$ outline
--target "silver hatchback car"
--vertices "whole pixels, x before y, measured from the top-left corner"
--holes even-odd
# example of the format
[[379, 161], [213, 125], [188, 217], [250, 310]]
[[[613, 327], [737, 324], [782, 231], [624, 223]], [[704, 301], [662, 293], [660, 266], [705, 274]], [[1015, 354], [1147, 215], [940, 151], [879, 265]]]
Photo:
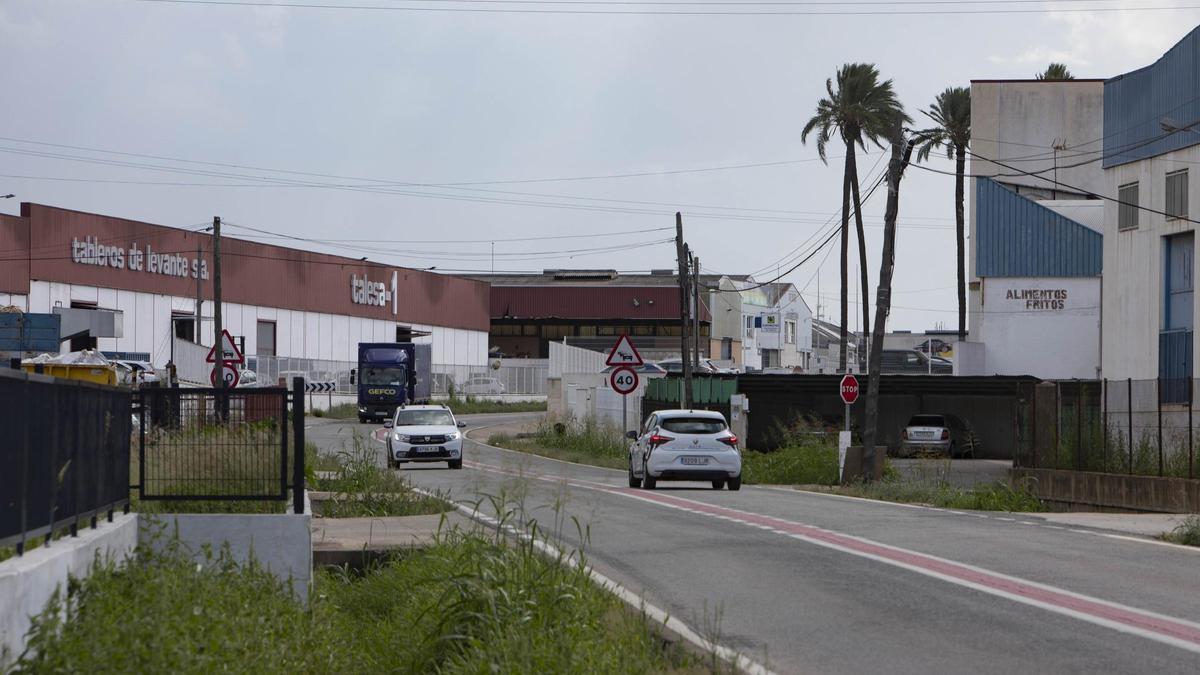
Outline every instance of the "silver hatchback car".
[[742, 466], [737, 437], [729, 431], [726, 421], [721, 413], [701, 410], [660, 410], [649, 415], [639, 431], [629, 431], [626, 436], [630, 439], [628, 476], [630, 487], [643, 487], [654, 490], [659, 480], [708, 481], [716, 490], [727, 486], [731, 490], [740, 490]]

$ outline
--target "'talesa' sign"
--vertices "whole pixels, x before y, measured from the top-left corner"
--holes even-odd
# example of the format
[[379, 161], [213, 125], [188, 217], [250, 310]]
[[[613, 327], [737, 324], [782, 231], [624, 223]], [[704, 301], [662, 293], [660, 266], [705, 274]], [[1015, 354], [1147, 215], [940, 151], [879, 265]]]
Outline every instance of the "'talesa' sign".
[[398, 313], [398, 301], [396, 293], [398, 280], [398, 273], [393, 270], [390, 290], [384, 282], [370, 281], [366, 275], [362, 277], [352, 274], [351, 283], [351, 300], [356, 304], [384, 307], [391, 301], [393, 314]]

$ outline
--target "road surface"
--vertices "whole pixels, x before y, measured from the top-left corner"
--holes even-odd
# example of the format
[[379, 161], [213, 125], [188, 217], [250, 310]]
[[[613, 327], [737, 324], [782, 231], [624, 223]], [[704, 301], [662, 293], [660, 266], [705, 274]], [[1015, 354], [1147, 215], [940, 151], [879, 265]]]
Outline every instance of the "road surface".
[[[587, 526], [586, 555], [595, 568], [673, 615], [779, 673], [912, 673], [1117, 672], [1194, 673], [1200, 671], [1200, 551], [1102, 531], [1057, 525], [1032, 517], [936, 509], [745, 485], [740, 492], [716, 491], [702, 483], [668, 483], [653, 491], [628, 489], [624, 472], [570, 464], [472, 443], [467, 448], [463, 471], [449, 471], [440, 464], [401, 469], [415, 485], [493, 510], [485, 495], [523, 494], [526, 510], [572, 547], [582, 543], [573, 519]], [[367, 436], [372, 426], [323, 422], [310, 428], [309, 437], [323, 450], [335, 449], [355, 432]], [[497, 424], [514, 416], [464, 417], [474, 429]]]

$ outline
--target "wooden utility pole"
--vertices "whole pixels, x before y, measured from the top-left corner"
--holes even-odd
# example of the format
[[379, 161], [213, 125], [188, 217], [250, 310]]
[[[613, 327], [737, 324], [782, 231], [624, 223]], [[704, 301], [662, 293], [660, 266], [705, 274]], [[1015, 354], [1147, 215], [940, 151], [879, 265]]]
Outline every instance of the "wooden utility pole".
[[688, 312], [689, 299], [688, 295], [688, 259], [687, 248], [683, 240], [683, 230], [681, 212], [676, 212], [676, 243], [680, 294], [681, 332], [681, 354], [683, 386], [681, 400], [681, 408], [690, 408], [692, 399], [692, 390], [690, 358], [688, 340], [689, 327]]
[[[196, 263], [196, 294], [194, 312], [194, 337], [193, 342], [198, 345], [202, 343], [202, 277], [201, 270], [202, 250], [199, 238], [197, 236]], [[174, 340], [174, 334], [171, 339]]]
[[887, 176], [888, 194], [885, 212], [885, 225], [879, 284], [876, 296], [876, 309], [868, 358], [868, 381], [863, 424], [863, 480], [868, 481], [874, 480], [876, 426], [878, 421], [878, 404], [880, 384], [881, 358], [886, 323], [890, 309], [890, 298], [893, 273], [900, 181], [909, 162], [915, 145], [914, 141], [905, 139], [898, 123], [892, 138], [891, 156]]
[[700, 325], [700, 296], [699, 292], [700, 286], [700, 259], [697, 257], [693, 257], [693, 273], [692, 277], [693, 299], [692, 305], [693, 319], [693, 362], [695, 370], [699, 371], [700, 355], [700, 342], [701, 338]]
[[219, 369], [216, 379], [216, 385], [219, 389], [224, 388], [223, 368], [224, 356], [222, 337], [223, 330], [222, 317], [221, 257], [221, 242], [220, 235], [221, 221], [220, 217], [213, 217], [213, 235], [214, 275], [213, 279], [214, 325], [214, 343], [216, 347], [216, 362], [215, 367]]

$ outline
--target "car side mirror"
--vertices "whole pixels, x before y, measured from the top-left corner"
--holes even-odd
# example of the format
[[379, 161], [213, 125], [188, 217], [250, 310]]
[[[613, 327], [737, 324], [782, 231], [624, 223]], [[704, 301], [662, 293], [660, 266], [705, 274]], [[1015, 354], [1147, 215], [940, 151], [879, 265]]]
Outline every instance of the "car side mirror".
[[394, 424], [393, 420], [389, 419], [388, 419], [384, 421], [384, 427], [387, 428], [391, 428], [395, 425]]
[[467, 426], [466, 422], [460, 421], [457, 422], [457, 427], [461, 429], [462, 428], [466, 428]]
[[638, 439], [638, 433], [635, 431], [627, 431], [625, 435], [627, 439], [634, 440]]
[[351, 369], [350, 372], [350, 384], [352, 385], [356, 384], [356, 369]]

